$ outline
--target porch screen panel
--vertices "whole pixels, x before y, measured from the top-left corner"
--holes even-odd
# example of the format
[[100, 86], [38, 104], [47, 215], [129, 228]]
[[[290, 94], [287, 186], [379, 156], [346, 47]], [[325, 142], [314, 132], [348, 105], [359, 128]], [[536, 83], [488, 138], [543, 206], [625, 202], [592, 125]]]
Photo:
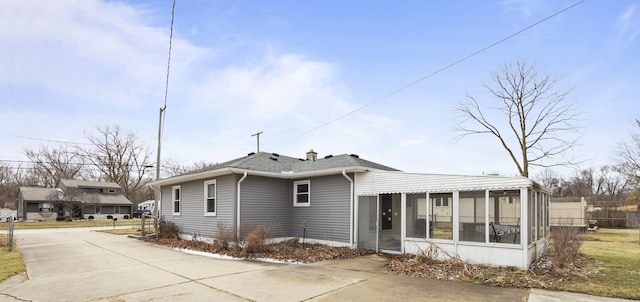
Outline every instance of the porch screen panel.
[[453, 193], [433, 193], [429, 195], [429, 218], [430, 222], [429, 223], [432, 227], [428, 238], [439, 239], [453, 239], [452, 226], [452, 221]]
[[537, 237], [536, 236], [536, 209], [535, 192], [528, 190], [528, 205], [529, 227], [529, 239], [528, 244], [531, 244], [535, 242]]
[[536, 238], [540, 239], [544, 238], [544, 225], [543, 221], [544, 217], [543, 215], [545, 202], [544, 200], [545, 198], [543, 193], [537, 192], [537, 197], [536, 201], [537, 205], [537, 231], [538, 237]]
[[460, 240], [462, 241], [485, 242], [486, 227], [485, 223], [486, 219], [485, 202], [486, 204], [485, 191], [472, 191], [470, 192], [460, 192], [459, 199], [459, 218]]
[[359, 196], [358, 201], [358, 248], [362, 248], [374, 250], [377, 250], [377, 196]]
[[489, 236], [490, 242], [496, 242], [514, 244], [519, 244], [521, 240], [520, 233], [520, 222], [521, 202], [519, 190], [501, 190], [499, 191], [490, 191], [489, 208]]
[[427, 205], [426, 198], [426, 193], [420, 194], [407, 194], [406, 201], [406, 236], [413, 238], [426, 238], [427, 226], [427, 216], [426, 209]]

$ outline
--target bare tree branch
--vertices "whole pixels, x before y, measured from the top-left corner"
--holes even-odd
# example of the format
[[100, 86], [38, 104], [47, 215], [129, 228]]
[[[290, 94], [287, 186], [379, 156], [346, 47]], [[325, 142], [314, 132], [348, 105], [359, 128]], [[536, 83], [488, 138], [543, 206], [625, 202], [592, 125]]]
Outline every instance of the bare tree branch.
[[131, 200], [136, 195], [136, 191], [141, 189], [149, 179], [146, 176], [146, 169], [149, 162], [150, 154], [148, 147], [139, 142], [137, 137], [133, 132], [123, 133], [118, 126], [112, 127], [106, 126], [102, 128], [97, 128], [97, 134], [93, 135], [86, 134], [86, 137], [93, 146], [89, 148], [79, 148], [78, 153], [82, 155], [86, 162], [91, 164], [97, 169], [98, 173], [92, 174], [92, 179], [96, 181], [108, 181], [118, 183], [123, 189], [123, 194]]
[[37, 185], [42, 187], [55, 188], [61, 179], [75, 179], [81, 177], [81, 170], [83, 166], [83, 159], [82, 157], [63, 146], [55, 147], [42, 146], [39, 150], [34, 150], [26, 149], [25, 154], [32, 163], [33, 169], [29, 172], [34, 180], [35, 178], [40, 182]]
[[[510, 64], [502, 65], [500, 72], [492, 74], [492, 78], [494, 86], [484, 85], [491, 97], [500, 101], [500, 106], [483, 109], [476, 98], [467, 95], [468, 103], [459, 103], [456, 109], [461, 115], [462, 119], [458, 124], [456, 130], [460, 132], [459, 139], [474, 134], [489, 134], [496, 137], [514, 163], [522, 176], [529, 177], [529, 170], [530, 166], [548, 167], [552, 166], [576, 164], [576, 159], [562, 160], [558, 161], [557, 156], [564, 154], [578, 143], [579, 136], [579, 128], [575, 125], [580, 119], [581, 113], [577, 112], [572, 104], [566, 102], [570, 90], [557, 90], [556, 86], [558, 82], [549, 76], [539, 76], [534, 65], [528, 65], [525, 60]], [[500, 130], [500, 122], [505, 120], [508, 125], [507, 130]], [[488, 114], [490, 109], [495, 109], [503, 118]]]
[[[620, 171], [633, 178], [636, 184], [640, 184], [640, 132], [636, 132], [631, 135], [631, 141], [623, 141], [618, 144], [618, 149], [616, 153], [618, 162], [620, 167]], [[637, 130], [640, 130], [640, 119], [637, 119], [636, 122]]]

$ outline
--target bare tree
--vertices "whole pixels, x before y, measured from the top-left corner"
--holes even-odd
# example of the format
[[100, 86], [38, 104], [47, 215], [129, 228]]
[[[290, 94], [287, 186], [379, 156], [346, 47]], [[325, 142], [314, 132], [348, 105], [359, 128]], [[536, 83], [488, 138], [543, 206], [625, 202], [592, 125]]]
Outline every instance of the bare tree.
[[[487, 108], [481, 107], [479, 99], [467, 94], [468, 103], [459, 103], [455, 110], [462, 114], [457, 130], [461, 132], [459, 138], [474, 134], [489, 134], [495, 137], [506, 151], [522, 176], [529, 177], [530, 166], [548, 167], [575, 164], [575, 159], [556, 159], [575, 145], [578, 139], [578, 128], [575, 124], [581, 115], [575, 111], [573, 104], [567, 102], [568, 90], [557, 90], [558, 81], [548, 75], [539, 76], [535, 65], [528, 65], [525, 60], [510, 64], [505, 64], [500, 71], [492, 75], [495, 86], [484, 85], [491, 97], [498, 100], [494, 103], [487, 103]], [[491, 110], [496, 110], [500, 116], [490, 115]]]
[[628, 190], [632, 180], [628, 175], [622, 173], [620, 169], [613, 166], [605, 165], [601, 167], [596, 175], [595, 182], [596, 187], [595, 192], [596, 195], [610, 200], [616, 200], [620, 201], [624, 200], [624, 195]]
[[87, 194], [84, 190], [76, 188], [65, 188], [65, 190], [58, 188], [47, 197], [53, 203], [58, 204], [62, 207], [65, 217], [66, 221], [72, 221], [76, 213], [78, 213], [83, 202], [88, 203], [97, 203], [97, 197], [91, 194]]
[[25, 149], [25, 154], [32, 163], [33, 169], [29, 172], [33, 178], [38, 180], [38, 186], [53, 188], [56, 187], [61, 179], [75, 179], [79, 176], [84, 164], [81, 156], [64, 146], [54, 147], [43, 146], [38, 150]]
[[118, 126], [112, 127], [106, 126], [103, 128], [97, 128], [97, 134], [93, 135], [86, 134], [86, 137], [92, 145], [90, 148], [80, 148], [78, 153], [82, 154], [86, 162], [91, 163], [99, 172], [92, 175], [93, 180], [101, 181], [109, 181], [117, 183], [123, 188], [123, 194], [131, 200], [136, 193], [136, 191], [141, 189], [149, 179], [146, 175], [150, 154], [148, 147], [141, 143], [133, 132], [123, 133]]
[[[623, 141], [619, 144], [617, 152], [617, 158], [620, 165], [622, 171], [633, 179], [636, 184], [640, 183], [640, 132], [634, 132], [631, 136], [631, 141]], [[639, 128], [636, 130], [640, 130], [640, 119], [636, 119], [636, 126]]]
[[173, 158], [167, 158], [162, 165], [162, 170], [161, 174], [166, 177], [169, 177], [178, 175], [193, 171], [202, 170], [216, 165], [216, 163], [210, 162], [203, 160], [195, 162], [191, 164], [186, 164], [177, 159]]
[[563, 193], [564, 185], [563, 187], [564, 180], [559, 175], [549, 168], [545, 168], [542, 172], [534, 177], [535, 180], [539, 182], [542, 186], [551, 190], [552, 197], [561, 197]]
[[594, 170], [593, 168], [588, 168], [576, 172], [574, 175], [564, 182], [565, 192], [565, 196], [589, 197], [597, 195], [594, 190], [595, 189]]
[[11, 167], [0, 162], [0, 208], [7, 207], [11, 205], [13, 208], [18, 191], [18, 185], [15, 178], [16, 176], [16, 171]]

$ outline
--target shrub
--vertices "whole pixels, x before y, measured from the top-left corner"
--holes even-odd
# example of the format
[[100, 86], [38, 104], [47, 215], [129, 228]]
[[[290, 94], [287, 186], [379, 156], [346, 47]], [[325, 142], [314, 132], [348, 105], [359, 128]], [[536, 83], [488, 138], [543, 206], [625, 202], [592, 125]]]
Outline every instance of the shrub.
[[258, 226], [252, 229], [249, 233], [245, 239], [243, 248], [242, 253], [243, 256], [253, 253], [262, 252], [266, 250], [266, 245], [267, 241], [271, 236], [271, 229], [262, 225], [258, 225]]
[[218, 222], [217, 226], [217, 230], [216, 234], [214, 238], [215, 240], [215, 244], [219, 247], [224, 249], [228, 249], [229, 245], [232, 241], [234, 235], [232, 229], [228, 227], [222, 222]]
[[159, 224], [159, 228], [158, 237], [161, 238], [169, 238], [178, 239], [179, 237], [179, 230], [176, 224], [175, 223], [162, 219], [164, 220], [160, 220]]
[[58, 216], [57, 218], [56, 216], [56, 221], [65, 221], [66, 219], [66, 217], [62, 216]]
[[558, 269], [565, 269], [577, 259], [579, 255], [579, 251], [583, 241], [581, 229], [577, 227], [565, 226], [558, 226], [553, 228], [550, 234], [550, 242], [546, 252], [546, 256], [549, 257], [552, 262], [554, 267]]
[[113, 219], [113, 216], [111, 215], [107, 215], [106, 218], [109, 219]]

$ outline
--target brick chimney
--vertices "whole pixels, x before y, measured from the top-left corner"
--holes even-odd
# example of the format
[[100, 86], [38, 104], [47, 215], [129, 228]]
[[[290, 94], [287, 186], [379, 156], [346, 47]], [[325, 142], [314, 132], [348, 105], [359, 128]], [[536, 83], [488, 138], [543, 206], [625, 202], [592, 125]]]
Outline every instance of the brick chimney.
[[308, 160], [315, 161], [317, 158], [317, 154], [313, 149], [309, 149], [311, 150], [306, 153], [306, 159]]

